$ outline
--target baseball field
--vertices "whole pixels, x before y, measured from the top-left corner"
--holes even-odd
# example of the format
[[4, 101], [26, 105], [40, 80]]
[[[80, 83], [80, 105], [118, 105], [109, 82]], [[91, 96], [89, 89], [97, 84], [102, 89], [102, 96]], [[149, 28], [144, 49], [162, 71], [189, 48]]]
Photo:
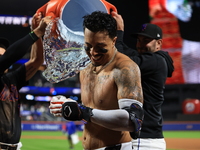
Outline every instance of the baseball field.
[[[68, 150], [69, 148], [67, 137], [60, 131], [24, 131], [22, 132], [21, 141], [23, 145], [23, 146], [21, 150]], [[200, 150], [200, 131], [164, 131], [164, 135], [167, 143], [167, 150]], [[74, 150], [83, 150], [81, 143], [82, 137], [82, 132], [78, 132], [79, 137], [80, 141], [77, 145], [76, 143]]]

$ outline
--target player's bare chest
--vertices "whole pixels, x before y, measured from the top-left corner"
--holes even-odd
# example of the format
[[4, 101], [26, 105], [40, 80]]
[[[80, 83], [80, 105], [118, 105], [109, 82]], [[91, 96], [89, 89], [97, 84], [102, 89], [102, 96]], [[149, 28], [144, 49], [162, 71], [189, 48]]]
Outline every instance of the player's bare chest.
[[97, 89], [99, 90], [104, 88], [105, 90], [105, 88], [110, 89], [108, 88], [113, 87], [114, 83], [115, 85], [114, 78], [113, 79], [112, 75], [108, 74], [104, 74], [102, 75], [92, 75], [85, 78], [86, 79], [82, 81], [81, 86], [82, 88], [86, 88], [90, 90], [91, 91], [96, 91]]
[[93, 78], [89, 78], [81, 83], [81, 93], [82, 99], [84, 102], [85, 105], [86, 103], [92, 107], [104, 109], [106, 109], [112, 105], [112, 107], [115, 103], [115, 101], [117, 93], [117, 87], [114, 80], [113, 76], [109, 75], [105, 75], [97, 76]]

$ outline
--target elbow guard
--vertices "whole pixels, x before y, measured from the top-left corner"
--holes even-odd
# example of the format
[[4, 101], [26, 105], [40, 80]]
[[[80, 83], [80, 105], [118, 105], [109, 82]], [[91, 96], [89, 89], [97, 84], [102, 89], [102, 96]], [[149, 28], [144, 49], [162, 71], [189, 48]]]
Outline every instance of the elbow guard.
[[130, 132], [130, 134], [133, 139], [137, 139], [139, 137], [140, 133], [143, 120], [144, 116], [144, 112], [143, 108], [139, 105], [135, 103], [132, 103], [130, 107], [129, 108], [125, 108], [126, 111], [128, 111], [130, 118], [131, 122], [132, 121], [134, 125], [134, 132]]
[[124, 109], [129, 113], [129, 117], [131, 121], [134, 125], [134, 131], [132, 132], [130, 132], [130, 134], [133, 139], [137, 139], [139, 137], [140, 133], [143, 120], [144, 116], [144, 111], [142, 107], [142, 103], [139, 102], [139, 101], [128, 99], [121, 99], [120, 101], [121, 109]]

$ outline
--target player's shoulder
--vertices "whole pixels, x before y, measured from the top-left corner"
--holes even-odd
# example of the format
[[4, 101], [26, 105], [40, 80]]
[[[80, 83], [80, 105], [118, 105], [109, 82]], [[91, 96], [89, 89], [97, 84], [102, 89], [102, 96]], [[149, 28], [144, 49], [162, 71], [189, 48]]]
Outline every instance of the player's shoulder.
[[116, 60], [115, 58], [116, 66], [120, 68], [123, 67], [127, 66], [127, 67], [131, 66], [129, 67], [137, 67], [137, 64], [127, 56], [124, 54], [120, 52], [119, 51], [116, 55]]
[[126, 78], [128, 82], [129, 80], [130, 79], [134, 79], [134, 81], [139, 79], [140, 74], [140, 70], [138, 65], [132, 60], [127, 56], [121, 53], [117, 53], [116, 57], [116, 61], [114, 70], [114, 74], [115, 80], [118, 79], [124, 78], [124, 79]]

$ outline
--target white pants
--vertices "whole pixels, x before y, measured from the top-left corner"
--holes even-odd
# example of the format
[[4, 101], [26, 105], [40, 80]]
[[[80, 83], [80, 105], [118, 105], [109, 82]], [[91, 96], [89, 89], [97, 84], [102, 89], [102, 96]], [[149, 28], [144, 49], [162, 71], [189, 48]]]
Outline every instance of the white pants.
[[132, 140], [133, 144], [133, 150], [166, 150], [166, 143], [164, 139], [165, 138], [154, 139], [148, 138], [142, 139], [144, 138], [139, 138], [135, 140]]
[[[9, 144], [0, 142], [1, 144], [10, 146], [15, 145], [17, 145], [17, 150], [20, 150], [22, 146], [22, 143], [20, 142], [16, 144]], [[0, 149], [3, 150], [7, 150], [5, 149]]]
[[[132, 150], [132, 142], [129, 142], [125, 143], [121, 143], [121, 149], [119, 150]], [[103, 148], [94, 149], [97, 150], [105, 150], [106, 147], [101, 147]], [[85, 150], [86, 150], [86, 149], [85, 148]]]
[[182, 55], [182, 62], [183, 74], [185, 82], [186, 83], [200, 83], [200, 42], [191, 41], [185, 40], [183, 40]]

